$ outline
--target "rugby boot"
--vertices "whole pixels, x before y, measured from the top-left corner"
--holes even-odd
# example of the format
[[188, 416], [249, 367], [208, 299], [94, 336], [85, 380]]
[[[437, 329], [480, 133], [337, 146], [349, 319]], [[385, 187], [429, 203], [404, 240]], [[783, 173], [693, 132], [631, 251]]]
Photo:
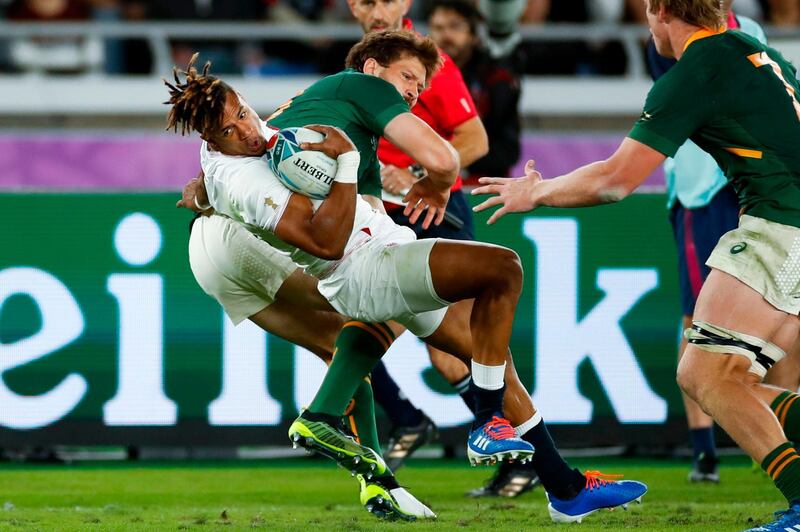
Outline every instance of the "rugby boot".
[[418, 500], [405, 489], [399, 486], [393, 476], [374, 477], [368, 480], [362, 475], [356, 475], [360, 485], [360, 500], [365, 509], [380, 519], [393, 520], [401, 519], [408, 521], [413, 521], [419, 519], [436, 519], [436, 514], [424, 504]]
[[353, 474], [363, 474], [367, 479], [375, 475], [384, 475], [388, 469], [380, 454], [368, 447], [361, 445], [352, 437], [345, 434], [327, 422], [319, 419], [312, 420], [307, 418], [315, 415], [305, 412], [291, 424], [288, 433], [294, 447], [300, 446], [334, 460], [339, 465], [348, 470]]
[[507, 419], [494, 415], [490, 421], [472, 430], [469, 435], [468, 440], [467, 452], [470, 463], [474, 466], [480, 464], [488, 464], [492, 465], [498, 462], [509, 460], [529, 461], [534, 453], [534, 449], [532, 445], [518, 436], [515, 430]]
[[773, 532], [800, 531], [800, 503], [795, 502], [786, 510], [779, 511], [774, 514], [775, 519], [771, 522], [752, 528], [746, 530], [743, 532]]
[[716, 457], [703, 454], [702, 453], [694, 463], [693, 467], [688, 476], [689, 481], [693, 483], [719, 483], [720, 479], [718, 471], [718, 465], [719, 461]]
[[623, 475], [605, 475], [597, 471], [587, 471], [583, 473], [587, 479], [584, 487], [573, 499], [561, 500], [548, 493], [547, 496], [549, 501], [548, 508], [552, 521], [557, 523], [572, 522], [580, 522], [587, 516], [599, 509], [621, 507], [626, 510], [629, 503], [634, 502], [641, 503], [641, 498], [647, 491], [647, 486], [641, 482], [626, 480], [616, 480]]
[[404, 461], [412, 455], [419, 448], [436, 440], [438, 433], [437, 429], [433, 421], [428, 417], [423, 415], [422, 421], [417, 426], [399, 426], [392, 429], [384, 456], [388, 467], [394, 472], [403, 465]]
[[511, 498], [517, 497], [531, 490], [540, 484], [541, 482], [535, 471], [532, 463], [502, 462], [493, 475], [484, 486], [472, 490], [466, 493], [467, 496], [475, 498], [482, 497], [494, 497], [499, 496]]

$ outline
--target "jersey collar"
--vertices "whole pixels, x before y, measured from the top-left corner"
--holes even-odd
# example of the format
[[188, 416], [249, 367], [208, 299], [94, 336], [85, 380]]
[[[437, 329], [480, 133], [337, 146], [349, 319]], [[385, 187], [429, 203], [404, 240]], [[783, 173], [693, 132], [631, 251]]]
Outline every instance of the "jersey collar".
[[686, 42], [684, 46], [683, 51], [685, 52], [690, 45], [696, 41], [712, 36], [720, 34], [727, 30], [727, 26], [723, 26], [717, 29], [702, 28], [693, 33]]
[[261, 130], [267, 142], [267, 149], [271, 148], [277, 140], [277, 135], [278, 129], [274, 127], [268, 125], [265, 120], [260, 122]]

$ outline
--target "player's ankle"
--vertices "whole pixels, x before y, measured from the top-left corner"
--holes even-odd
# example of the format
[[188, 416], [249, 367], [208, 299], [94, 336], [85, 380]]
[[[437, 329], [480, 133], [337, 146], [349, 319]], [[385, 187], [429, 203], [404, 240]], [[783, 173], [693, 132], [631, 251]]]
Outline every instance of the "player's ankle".
[[319, 412], [313, 412], [307, 409], [301, 413], [300, 417], [305, 420], [309, 421], [318, 422], [323, 422], [335, 427], [338, 424], [340, 417], [331, 414]]

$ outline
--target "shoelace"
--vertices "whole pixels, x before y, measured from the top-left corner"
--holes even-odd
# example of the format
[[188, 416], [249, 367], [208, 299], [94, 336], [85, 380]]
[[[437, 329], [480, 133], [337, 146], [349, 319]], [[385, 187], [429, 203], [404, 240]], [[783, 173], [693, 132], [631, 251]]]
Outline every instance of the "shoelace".
[[623, 478], [623, 474], [605, 474], [596, 470], [584, 471], [584, 475], [586, 478], [586, 489], [591, 490], [602, 487], [616, 480]]
[[490, 422], [485, 427], [484, 432], [491, 438], [495, 440], [505, 439], [517, 437], [517, 434], [515, 430], [507, 419], [497, 416], [493, 416]]

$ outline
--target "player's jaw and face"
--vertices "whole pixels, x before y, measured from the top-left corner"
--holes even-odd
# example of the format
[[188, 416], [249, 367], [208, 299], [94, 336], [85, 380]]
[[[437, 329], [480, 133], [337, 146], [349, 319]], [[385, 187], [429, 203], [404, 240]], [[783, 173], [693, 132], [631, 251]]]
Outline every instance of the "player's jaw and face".
[[645, 3], [647, 20], [650, 31], [653, 37], [654, 43], [658, 54], [664, 57], [674, 58], [675, 56], [669, 37], [665, 18], [666, 14], [662, 5], [657, 12], [651, 12], [650, 0], [643, 0]]
[[226, 155], [239, 156], [262, 156], [266, 150], [266, 140], [262, 131], [260, 118], [240, 95], [231, 91], [227, 96], [219, 126], [216, 130], [202, 136], [212, 148]]
[[425, 89], [426, 79], [426, 69], [418, 58], [405, 55], [384, 67], [374, 59], [367, 59], [363, 68], [365, 74], [376, 76], [393, 85], [412, 109], [415, 105], [421, 92]]
[[431, 15], [429, 19], [429, 35], [440, 49], [446, 52], [460, 67], [468, 60], [476, 44], [476, 37], [470, 29], [469, 22], [455, 10], [444, 8], [438, 8]]
[[348, 0], [348, 4], [353, 15], [355, 17], [365, 33], [376, 31], [389, 30], [400, 30], [402, 27], [402, 22], [410, 7], [411, 0]]

